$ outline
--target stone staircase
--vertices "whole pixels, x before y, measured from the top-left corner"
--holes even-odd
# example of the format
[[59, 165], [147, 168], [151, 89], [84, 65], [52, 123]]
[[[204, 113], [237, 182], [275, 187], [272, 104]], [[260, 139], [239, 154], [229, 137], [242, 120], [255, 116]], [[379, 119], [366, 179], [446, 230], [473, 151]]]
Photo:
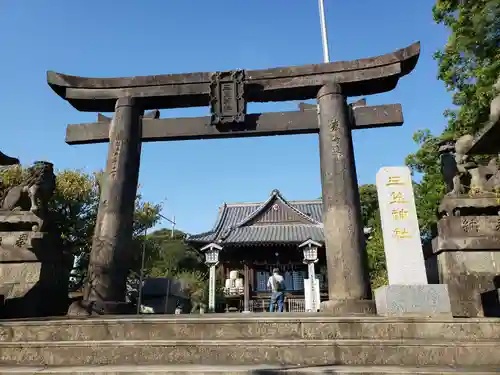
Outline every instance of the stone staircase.
[[0, 322], [0, 373], [35, 374], [190, 374], [274, 374], [278, 373], [371, 374], [447, 374], [460, 372], [470, 374], [491, 374], [500, 372], [500, 319], [422, 319], [366, 317], [332, 317], [316, 314], [206, 314], [202, 316], [152, 316]]

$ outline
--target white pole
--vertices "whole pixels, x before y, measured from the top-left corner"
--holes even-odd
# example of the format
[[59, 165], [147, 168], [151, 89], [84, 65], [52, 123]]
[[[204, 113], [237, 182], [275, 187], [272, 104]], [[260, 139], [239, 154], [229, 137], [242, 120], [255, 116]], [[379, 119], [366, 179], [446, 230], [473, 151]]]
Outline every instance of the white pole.
[[175, 216], [173, 216], [172, 219], [172, 225], [171, 234], [171, 238], [173, 239], [175, 227]]
[[311, 282], [310, 286], [311, 296], [311, 307], [312, 311], [316, 312], [317, 310], [316, 292], [315, 287], [315, 282], [316, 278], [315, 273], [315, 266], [314, 262], [309, 262], [308, 265], [308, 273], [309, 279]]
[[215, 312], [215, 289], [216, 285], [215, 264], [211, 264], [209, 270], [209, 297], [208, 306], [209, 312]]
[[147, 227], [145, 227], [144, 230], [144, 237], [142, 245], [142, 253], [141, 268], [140, 273], [139, 288], [138, 293], [137, 310], [137, 314], [138, 316], [141, 312], [142, 296], [142, 292], [144, 277], [145, 259], [146, 247]]
[[328, 44], [327, 28], [326, 24], [325, 15], [324, 4], [324, 0], [318, 0], [319, 6], [320, 20], [322, 39], [324, 62], [325, 63], [326, 63], [330, 62]]

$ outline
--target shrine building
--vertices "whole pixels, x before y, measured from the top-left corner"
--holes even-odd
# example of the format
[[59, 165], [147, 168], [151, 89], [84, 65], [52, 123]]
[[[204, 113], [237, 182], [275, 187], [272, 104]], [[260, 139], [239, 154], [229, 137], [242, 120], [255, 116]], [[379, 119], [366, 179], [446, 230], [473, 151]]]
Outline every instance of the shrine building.
[[[273, 190], [266, 202], [254, 203], [230, 203], [221, 205], [214, 227], [210, 231], [190, 236], [185, 241], [191, 246], [199, 250], [210, 244], [216, 244], [221, 247], [219, 254], [219, 268], [217, 274], [219, 285], [226, 283], [224, 290], [223, 304], [234, 306], [238, 310], [243, 311], [244, 307], [249, 311], [262, 311], [268, 308], [270, 293], [266, 285], [273, 268], [279, 268], [285, 280], [286, 290], [286, 311], [304, 311], [304, 278], [307, 278], [307, 266], [304, 262], [303, 248], [298, 247], [309, 240], [318, 244], [318, 261], [315, 265], [316, 278], [319, 280], [320, 300], [327, 299], [327, 277], [322, 218], [323, 205], [321, 200], [296, 201], [287, 201], [278, 190]], [[239, 292], [230, 291], [227, 284], [230, 277], [238, 273]]]

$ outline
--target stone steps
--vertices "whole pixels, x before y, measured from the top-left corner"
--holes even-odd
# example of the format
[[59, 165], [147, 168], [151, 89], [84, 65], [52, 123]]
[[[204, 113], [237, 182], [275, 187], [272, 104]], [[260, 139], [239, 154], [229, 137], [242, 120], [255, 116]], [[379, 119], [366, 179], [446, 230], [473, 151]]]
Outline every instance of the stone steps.
[[255, 314], [250, 315], [234, 314], [207, 314], [203, 315], [170, 317], [161, 316], [72, 319], [0, 322], [0, 341], [20, 342], [29, 341], [78, 341], [101, 340], [165, 340], [184, 339], [199, 340], [234, 339], [261, 340], [261, 338], [318, 340], [327, 339], [375, 339], [384, 340], [393, 339], [464, 340], [468, 341], [494, 339], [500, 338], [500, 319], [422, 319], [363, 317], [346, 317], [342, 318], [305, 314], [288, 314], [281, 316], [277, 314]]
[[288, 366], [312, 366], [334, 364], [367, 366], [372, 365], [401, 366], [450, 366], [461, 367], [482, 365], [487, 366], [496, 366], [500, 364], [500, 349], [499, 340], [466, 341], [420, 340], [291, 340], [187, 340], [68, 341], [8, 342], [0, 342], [0, 363], [7, 365], [64, 365], [68, 366], [89, 365], [120, 365], [143, 364], [159, 365], [200, 363], [206, 365], [256, 365], [264, 363], [271, 365]]
[[127, 366], [78, 366], [72, 367], [68, 366], [56, 367], [26, 367], [20, 366], [12, 367], [0, 366], [0, 374], [7, 374], [29, 375], [38, 374], [47, 374], [70, 375], [80, 374], [91, 375], [122, 375], [126, 374], [183, 375], [195, 374], [200, 375], [269, 375], [277, 374], [300, 375], [306, 374], [369, 375], [411, 374], [416, 375], [455, 375], [459, 373], [475, 375], [489, 375], [498, 374], [498, 368], [471, 368], [425, 367], [376, 366], [326, 366], [294, 368], [285, 368], [266, 366], [195, 366], [191, 365], [185, 366], [144, 366], [131, 365]]
[[459, 367], [478, 366], [500, 366], [500, 319], [422, 319], [367, 317], [334, 317], [317, 314], [207, 314], [184, 316], [101, 317], [86, 319], [61, 319], [0, 321], [0, 363], [4, 365], [59, 366], [110, 365], [159, 365], [164, 366], [202, 364], [208, 366], [257, 366], [263, 364], [271, 366], [322, 366], [329, 365], [362, 366], [451, 366]]

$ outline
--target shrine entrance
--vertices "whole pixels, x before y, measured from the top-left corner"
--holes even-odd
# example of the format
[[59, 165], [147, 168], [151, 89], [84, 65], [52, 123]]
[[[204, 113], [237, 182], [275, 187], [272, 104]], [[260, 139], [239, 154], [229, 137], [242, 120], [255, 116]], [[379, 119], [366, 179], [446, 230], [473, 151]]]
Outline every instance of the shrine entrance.
[[[89, 266], [89, 280], [86, 286], [83, 305], [70, 308], [69, 314], [86, 313], [88, 304], [97, 305], [102, 313], [112, 314], [120, 312], [120, 305], [124, 302], [128, 252], [131, 240], [135, 196], [137, 189], [142, 142], [319, 133], [325, 247], [328, 278], [328, 299], [321, 307], [336, 316], [357, 313], [373, 314], [375, 310], [369, 283], [351, 132], [357, 129], [402, 125], [403, 121], [401, 106], [397, 104], [376, 106], [368, 106], [364, 100], [348, 105], [347, 97], [369, 95], [386, 92], [395, 88], [400, 78], [410, 73], [416, 65], [420, 52], [420, 44], [416, 43], [393, 53], [376, 57], [349, 61], [250, 71], [238, 70], [233, 71], [144, 76], [125, 78], [84, 78], [52, 72], [47, 73], [48, 83], [55, 92], [78, 110], [88, 112], [115, 112], [112, 119], [99, 115], [97, 123], [68, 125], [66, 139], [67, 144], [83, 144], [109, 142], [104, 188], [101, 195]], [[306, 100], [316, 98], [318, 103], [317, 112], [306, 107], [294, 112], [248, 114], [247, 102]], [[210, 106], [210, 116], [197, 118], [160, 119], [158, 109], [206, 106]]]

